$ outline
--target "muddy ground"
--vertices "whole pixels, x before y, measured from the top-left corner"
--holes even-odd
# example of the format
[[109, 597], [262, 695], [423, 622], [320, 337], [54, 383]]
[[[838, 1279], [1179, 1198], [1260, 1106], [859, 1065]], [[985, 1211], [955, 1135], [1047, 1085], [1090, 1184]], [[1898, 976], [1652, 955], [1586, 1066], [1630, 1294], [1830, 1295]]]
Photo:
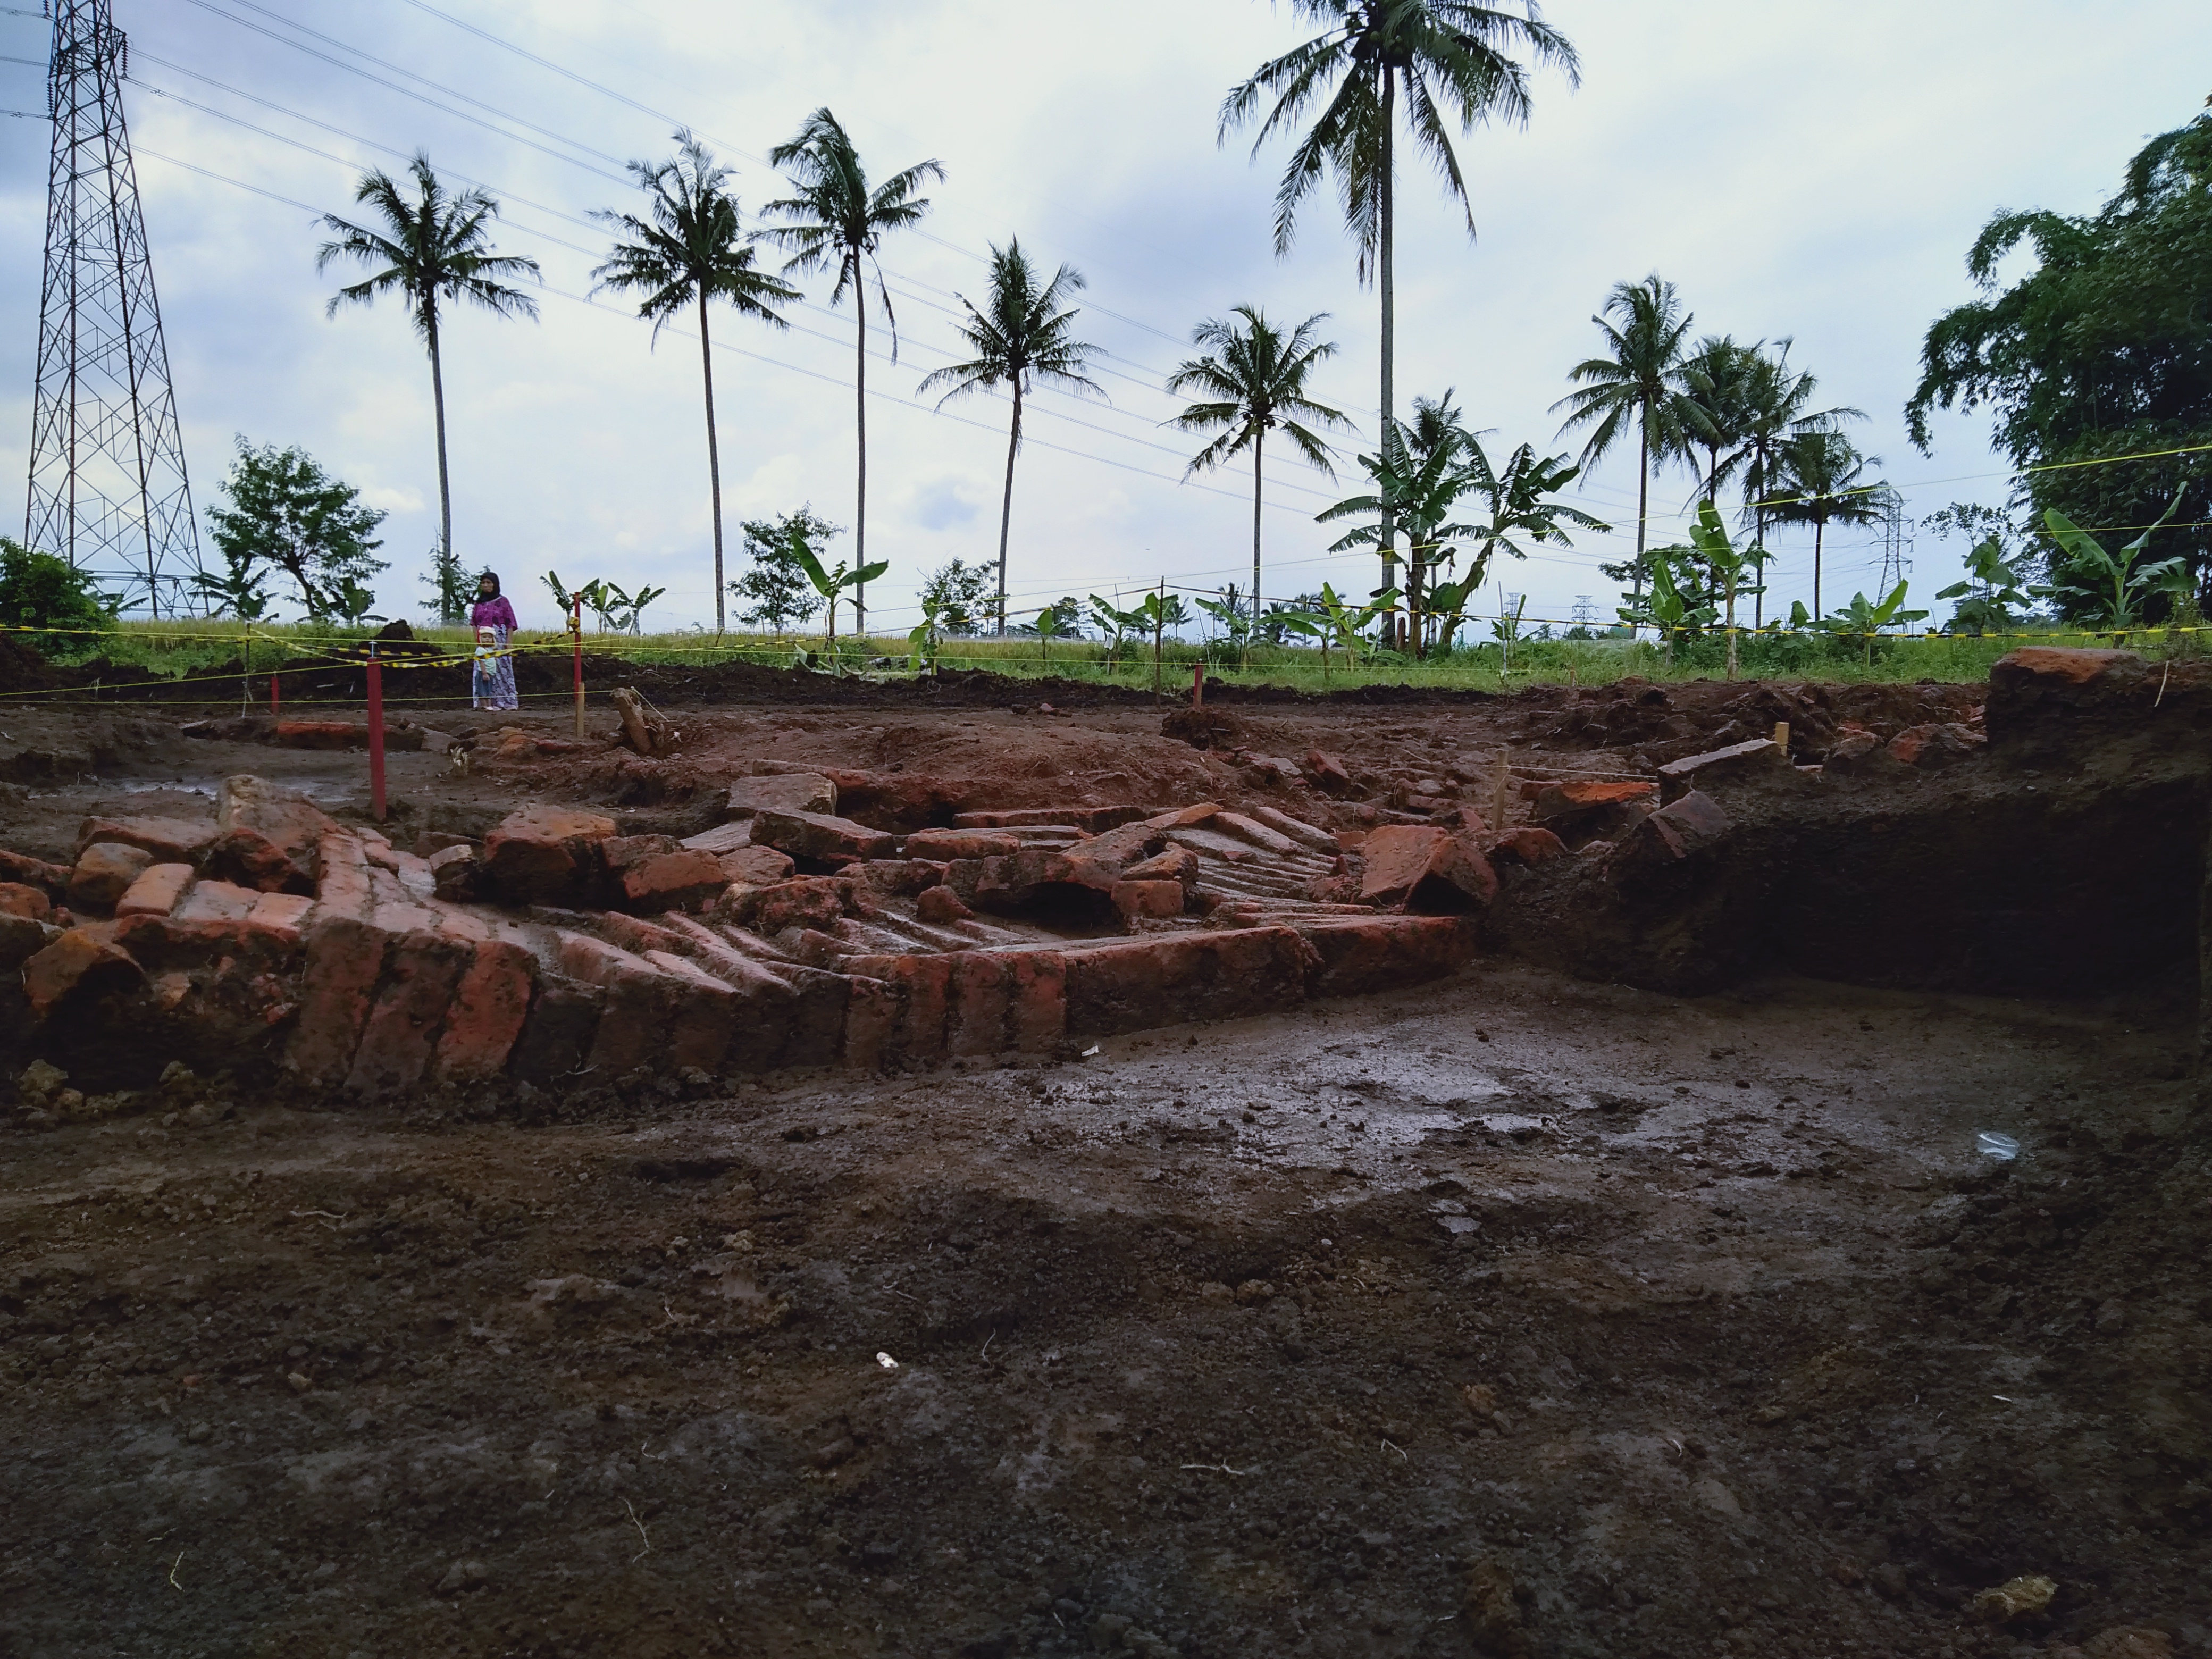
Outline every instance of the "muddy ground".
[[[874, 1078], [837, 1072], [335, 1109], [214, 1085], [112, 1121], [0, 1134], [0, 1655], [2012, 1655], [2084, 1647], [2096, 1659], [2209, 1652], [2212, 1146], [2197, 1091], [2194, 986], [2059, 1003], [1886, 992], [1791, 978], [1677, 1000], [1488, 960], [1441, 984], [1272, 1018], [1109, 1039], [1097, 1055]], [[1008, 805], [1136, 798], [1291, 800], [1249, 765], [1162, 738], [1157, 709], [744, 708], [684, 709], [690, 759], [552, 753], [455, 775], [436, 753], [392, 757], [402, 815], [494, 814], [538, 794], [681, 818], [722, 759], [747, 751], [989, 788]], [[1598, 703], [1602, 745], [1559, 699], [1242, 713], [1248, 750], [1364, 756], [1378, 787], [1314, 816], [1389, 809], [1386, 774], [1431, 772], [1480, 800], [1489, 767], [1637, 771], [1665, 744], [1711, 739], [1743, 688], [1674, 693], [1687, 739]], [[6, 711], [6, 751], [93, 757], [0, 793], [0, 845], [66, 851], [81, 816], [132, 797], [185, 805], [224, 773], [252, 769], [357, 804], [362, 758], [178, 737], [161, 714]], [[1968, 688], [1894, 688], [1891, 726], [1962, 716]], [[2057, 1586], [2045, 1608], [1993, 1619], [1980, 1593], [2034, 1575]], [[2008, 1163], [1977, 1149], [1984, 1130], [2021, 1144]]]

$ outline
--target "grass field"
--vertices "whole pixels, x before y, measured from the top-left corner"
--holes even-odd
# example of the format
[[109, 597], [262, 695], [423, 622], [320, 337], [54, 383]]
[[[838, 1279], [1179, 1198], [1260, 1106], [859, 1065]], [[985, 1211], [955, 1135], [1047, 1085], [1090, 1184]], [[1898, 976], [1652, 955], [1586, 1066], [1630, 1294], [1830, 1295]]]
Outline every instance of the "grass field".
[[[1186, 687], [1199, 660], [1214, 683], [1280, 685], [1312, 692], [1382, 684], [1492, 691], [1534, 684], [1602, 684], [1632, 675], [1656, 681], [1719, 678], [1726, 669], [1723, 641], [1711, 635], [1679, 645], [1672, 659], [1651, 640], [1520, 641], [1507, 667], [1496, 644], [1465, 647], [1419, 661], [1382, 653], [1353, 665], [1334, 651], [1326, 667], [1316, 648], [1255, 646], [1243, 663], [1215, 647], [1168, 641], [1157, 674], [1164, 691]], [[2117, 643], [2154, 654], [2198, 651], [2197, 634], [2141, 629], [2130, 635], [2025, 632], [1987, 636], [1884, 635], [1866, 645], [1819, 635], [1747, 635], [1740, 642], [1738, 677], [1855, 681], [1981, 680], [1997, 657], [2024, 643], [2109, 648]], [[266, 667], [325, 648], [357, 648], [374, 630], [255, 625], [191, 619], [155, 623], [126, 621], [104, 635], [47, 639], [59, 661], [106, 660], [165, 678]], [[979, 669], [1023, 678], [1045, 675], [1149, 689], [1156, 679], [1152, 649], [1125, 643], [1114, 662], [1099, 641], [959, 639], [945, 641], [937, 659], [942, 671]], [[586, 633], [586, 654], [649, 662], [793, 664], [803, 651], [827, 667], [821, 635], [675, 633], [635, 635]], [[839, 639], [836, 663], [845, 671], [896, 677], [911, 672], [904, 638]], [[464, 628], [417, 628], [416, 635], [466, 653], [473, 641]], [[522, 650], [568, 651], [566, 633], [522, 632], [515, 642]]]

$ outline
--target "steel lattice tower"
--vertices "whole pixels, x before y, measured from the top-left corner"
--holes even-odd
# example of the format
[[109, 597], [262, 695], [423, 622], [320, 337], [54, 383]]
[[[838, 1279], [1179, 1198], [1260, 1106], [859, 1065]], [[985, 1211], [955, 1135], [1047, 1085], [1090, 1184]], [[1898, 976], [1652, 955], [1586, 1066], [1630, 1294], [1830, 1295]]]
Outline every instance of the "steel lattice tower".
[[127, 72], [127, 40], [112, 21], [112, 0], [55, 0], [48, 95], [52, 126], [47, 222], [25, 542], [94, 574], [131, 608], [159, 615], [188, 603], [187, 584], [202, 569], [183, 447], [120, 91]]

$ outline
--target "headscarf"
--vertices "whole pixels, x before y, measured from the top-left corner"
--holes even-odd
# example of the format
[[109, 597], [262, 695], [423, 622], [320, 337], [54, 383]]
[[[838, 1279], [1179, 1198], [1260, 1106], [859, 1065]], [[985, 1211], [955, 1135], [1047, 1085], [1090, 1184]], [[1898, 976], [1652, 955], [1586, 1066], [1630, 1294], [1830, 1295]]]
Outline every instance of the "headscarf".
[[491, 582], [493, 588], [492, 599], [501, 597], [501, 591], [499, 575], [495, 572], [487, 570], [481, 573], [479, 578], [479, 594], [480, 598], [482, 582], [487, 580]]

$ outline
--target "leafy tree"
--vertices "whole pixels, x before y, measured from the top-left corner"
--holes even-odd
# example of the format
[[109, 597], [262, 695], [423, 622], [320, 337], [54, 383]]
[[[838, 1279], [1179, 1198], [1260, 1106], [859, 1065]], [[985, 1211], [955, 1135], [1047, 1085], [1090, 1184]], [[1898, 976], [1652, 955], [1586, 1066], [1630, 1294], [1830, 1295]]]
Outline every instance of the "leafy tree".
[[743, 550], [751, 564], [746, 573], [728, 585], [729, 592], [745, 605], [737, 617], [742, 623], [781, 634], [820, 611], [823, 603], [793, 553], [793, 530], [811, 546], [825, 543], [842, 530], [811, 512], [811, 505], [770, 520], [745, 520], [740, 526]]
[[1577, 426], [1591, 426], [1579, 462], [1586, 470], [1620, 441], [1632, 418], [1636, 425], [1639, 461], [1636, 561], [1630, 566], [1640, 587], [1649, 517], [1649, 480], [1653, 467], [1683, 455], [1685, 428], [1683, 343], [1694, 318], [1682, 309], [1674, 285], [1653, 273], [1637, 284], [1618, 283], [1593, 321], [1605, 336], [1608, 355], [1587, 359], [1569, 372], [1569, 381], [1578, 388], [1551, 408], [1569, 410], [1559, 435]]
[[2035, 596], [2054, 598], [2069, 616], [2085, 617], [2101, 628], [2124, 629], [2142, 625], [2148, 603], [2155, 595], [2178, 599], [2194, 592], [2187, 559], [2178, 555], [2146, 563], [2144, 555], [2153, 537], [2178, 511], [2184, 495], [2179, 491], [2160, 518], [2114, 554], [2054, 507], [2045, 511], [2048, 530], [2063, 551], [2063, 560], [2056, 560], [2051, 585], [2029, 589]]
[[1816, 429], [1796, 434], [1784, 441], [1767, 477], [1766, 515], [1779, 523], [1813, 526], [1815, 533], [1812, 615], [1820, 615], [1825, 530], [1829, 524], [1870, 525], [1885, 520], [1893, 493], [1881, 480], [1867, 477], [1868, 469], [1881, 465], [1881, 458], [1861, 453], [1845, 435], [1833, 430]]
[[324, 244], [316, 256], [318, 273], [342, 260], [382, 267], [361, 282], [342, 289], [328, 302], [325, 314], [334, 314], [343, 303], [368, 304], [387, 292], [404, 295], [414, 325], [425, 342], [432, 371], [441, 503], [441, 548], [451, 556], [452, 516], [441, 341], [441, 301], [471, 304], [498, 316], [538, 316], [535, 299], [507, 283], [513, 277], [540, 278], [539, 266], [532, 258], [494, 253], [488, 226], [501, 210], [495, 199], [478, 187], [449, 195], [422, 151], [410, 162], [414, 198], [381, 169], [368, 172], [356, 183], [355, 200], [376, 210], [385, 229], [368, 228], [329, 215], [321, 222], [337, 239]]
[[1004, 385], [1009, 388], [1012, 405], [997, 568], [996, 626], [1000, 634], [1006, 632], [1007, 549], [1015, 459], [1020, 445], [1023, 400], [1038, 378], [1068, 392], [1105, 396], [1102, 389], [1084, 373], [1097, 349], [1075, 338], [1071, 327], [1077, 311], [1063, 308], [1066, 297], [1086, 285], [1084, 277], [1073, 266], [1062, 264], [1048, 283], [1039, 286], [1036, 271], [1015, 238], [1003, 249], [993, 245], [988, 293], [982, 310], [962, 295], [968, 319], [955, 329], [975, 356], [926, 376], [917, 391], [946, 387], [939, 406], [951, 398]]
[[[931, 204], [915, 193], [926, 179], [945, 178], [942, 164], [933, 159], [904, 169], [871, 191], [865, 167], [843, 127], [825, 106], [809, 117], [793, 140], [770, 150], [770, 164], [788, 169], [796, 196], [765, 204], [762, 214], [791, 222], [767, 234], [792, 254], [784, 270], [836, 270], [830, 303], [834, 307], [850, 288], [855, 300], [857, 471], [854, 563], [866, 567], [866, 374], [867, 313], [863, 264], [872, 264], [884, 232], [918, 224]], [[878, 265], [878, 291], [891, 334], [893, 363], [897, 361], [897, 335], [890, 295]], [[866, 633], [865, 589], [854, 586], [855, 632]]]
[[619, 237], [608, 259], [592, 271], [595, 293], [604, 289], [640, 293], [639, 316], [653, 320], [654, 343], [663, 325], [688, 306], [697, 307], [708, 440], [718, 635], [725, 628], [724, 544], [708, 319], [709, 301], [719, 299], [775, 328], [789, 326], [773, 307], [801, 297], [797, 289], [755, 266], [754, 237], [742, 231], [738, 200], [724, 188], [730, 174], [688, 131], [677, 131], [678, 156], [659, 163], [632, 161], [628, 168], [647, 199], [647, 217], [606, 210], [593, 216], [615, 228]]
[[1018, 625], [1014, 631], [1040, 641], [1040, 663], [1048, 660], [1049, 642], [1055, 639], [1079, 637], [1082, 612], [1082, 602], [1073, 596], [1066, 596], [1042, 609], [1033, 621]]
[[218, 491], [228, 501], [207, 508], [213, 539], [226, 558], [233, 582], [264, 566], [283, 572], [295, 585], [300, 602], [313, 618], [343, 613], [349, 594], [389, 565], [371, 556], [382, 542], [371, 535], [386, 514], [362, 504], [356, 489], [332, 477], [297, 447], [250, 446], [241, 435], [229, 472]]
[[1728, 336], [1707, 336], [1684, 360], [1682, 369], [1685, 391], [1678, 408], [1681, 418], [1680, 445], [1696, 471], [1695, 453], [1703, 450], [1706, 459], [1694, 496], [1717, 504], [1719, 488], [1739, 471], [1746, 456], [1741, 447], [1752, 416], [1753, 379], [1763, 343], [1747, 346]]
[[[1933, 449], [1929, 418], [1936, 409], [1989, 407], [1996, 417], [1993, 442], [2021, 471], [2016, 499], [2038, 516], [2057, 508], [2073, 524], [2140, 532], [2179, 495], [2183, 507], [2149, 550], [2187, 558], [2201, 589], [2212, 561], [2201, 521], [2212, 518], [2212, 455], [2203, 451], [2106, 465], [2106, 458], [2212, 445], [2212, 112], [2153, 139], [2130, 161], [2118, 191], [2093, 216], [2035, 210], [1996, 213], [1968, 251], [1967, 271], [1983, 295], [1936, 319], [1923, 339], [1921, 379], [1905, 408], [1911, 438], [1923, 453]], [[2008, 287], [2000, 286], [1999, 267], [2023, 246], [2033, 253], [2033, 268]], [[2044, 556], [2054, 578], [2072, 558], [2062, 544], [2045, 544]], [[2061, 607], [2074, 604], [2076, 589], [2053, 584]]]
[[102, 593], [91, 574], [77, 569], [61, 556], [27, 549], [11, 538], [0, 538], [0, 629], [47, 630], [19, 635], [33, 648], [49, 657], [82, 649], [88, 636], [111, 630], [120, 602]]
[[[1267, 97], [1274, 100], [1256, 133], [1254, 151], [1326, 98], [1326, 104], [1294, 147], [1276, 195], [1275, 244], [1279, 257], [1292, 245], [1297, 209], [1329, 173], [1334, 173], [1346, 226], [1356, 244], [1358, 281], [1376, 280], [1380, 297], [1380, 404], [1387, 449], [1395, 421], [1395, 146], [1401, 99], [1415, 148], [1435, 163], [1449, 196], [1462, 206], [1471, 239], [1476, 228], [1448, 123], [1454, 117], [1463, 132], [1494, 118], [1525, 125], [1530, 108], [1528, 67], [1512, 54], [1523, 50], [1536, 64], [1557, 66], [1577, 84], [1579, 60], [1565, 37], [1542, 21], [1532, 0], [1514, 9], [1464, 0], [1291, 0], [1294, 14], [1323, 26], [1324, 33], [1265, 64], [1227, 94], [1219, 114], [1219, 137], [1254, 118]], [[1381, 544], [1383, 587], [1394, 586], [1395, 542], [1387, 504]]]
[[1336, 353], [1336, 345], [1313, 337], [1326, 313], [1310, 317], [1286, 335], [1255, 307], [1236, 307], [1232, 319], [1211, 319], [1194, 329], [1193, 343], [1211, 349], [1204, 357], [1186, 360], [1165, 383], [1170, 396], [1200, 395], [1212, 400], [1191, 404], [1169, 423], [1188, 431], [1222, 433], [1190, 461], [1185, 477], [1215, 468], [1248, 448], [1252, 453], [1254, 475], [1252, 611], [1256, 622], [1261, 584], [1262, 457], [1267, 432], [1279, 426], [1293, 448], [1312, 465], [1334, 477], [1330, 449], [1310, 426], [1338, 430], [1351, 424], [1340, 412], [1314, 402], [1305, 395], [1308, 380], [1316, 364]]
[[458, 556], [441, 545], [431, 549], [431, 571], [418, 580], [432, 590], [432, 598], [423, 602], [422, 608], [441, 624], [453, 625], [465, 623], [483, 575], [489, 572], [482, 568], [473, 576], [468, 574]]
[[979, 633], [989, 615], [988, 602], [1000, 567], [989, 561], [970, 565], [957, 556], [925, 578], [920, 595], [924, 604], [937, 605], [946, 633], [966, 637]]
[[250, 624], [269, 617], [274, 602], [266, 587], [270, 574], [248, 550], [223, 550], [225, 568], [220, 574], [203, 570], [194, 575], [191, 585], [194, 595], [212, 617], [233, 616]]
[[1110, 676], [1121, 654], [1127, 636], [1133, 633], [1141, 634], [1146, 628], [1146, 617], [1141, 607], [1126, 610], [1095, 593], [1089, 596], [1089, 617], [1106, 642], [1105, 660]]

